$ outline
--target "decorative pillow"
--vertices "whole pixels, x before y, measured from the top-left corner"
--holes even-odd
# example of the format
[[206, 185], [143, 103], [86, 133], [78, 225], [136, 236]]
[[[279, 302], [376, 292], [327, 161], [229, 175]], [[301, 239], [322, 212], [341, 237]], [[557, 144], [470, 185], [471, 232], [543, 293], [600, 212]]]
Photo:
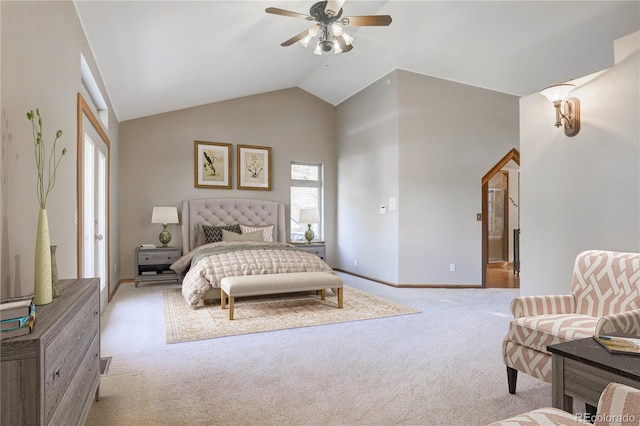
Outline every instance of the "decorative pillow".
[[247, 233], [254, 232], [261, 230], [263, 233], [263, 241], [268, 242], [273, 242], [273, 231], [274, 225], [262, 226], [242, 225], [241, 223], [240, 227], [243, 234]]
[[242, 232], [238, 224], [234, 224], [234, 225], [218, 227], [210, 226], [203, 225], [202, 227], [205, 239], [204, 244], [209, 243], [218, 242], [222, 241], [222, 231], [224, 230], [238, 234]]
[[263, 231], [259, 231], [247, 233], [239, 234], [225, 230], [222, 230], [222, 241], [252, 241], [263, 242]]

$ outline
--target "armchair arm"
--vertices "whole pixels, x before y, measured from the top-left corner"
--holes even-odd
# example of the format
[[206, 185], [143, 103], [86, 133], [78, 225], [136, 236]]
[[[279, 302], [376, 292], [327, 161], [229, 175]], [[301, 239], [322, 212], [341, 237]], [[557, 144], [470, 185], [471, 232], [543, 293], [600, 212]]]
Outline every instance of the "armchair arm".
[[575, 302], [574, 295], [556, 295], [534, 296], [525, 296], [517, 297], [512, 300], [510, 308], [515, 318], [529, 316], [533, 316], [549, 314], [566, 314], [575, 312]]
[[604, 316], [600, 318], [597, 324], [595, 333], [598, 335], [603, 334], [608, 334], [616, 332], [627, 333], [640, 336], [640, 309], [633, 310]]

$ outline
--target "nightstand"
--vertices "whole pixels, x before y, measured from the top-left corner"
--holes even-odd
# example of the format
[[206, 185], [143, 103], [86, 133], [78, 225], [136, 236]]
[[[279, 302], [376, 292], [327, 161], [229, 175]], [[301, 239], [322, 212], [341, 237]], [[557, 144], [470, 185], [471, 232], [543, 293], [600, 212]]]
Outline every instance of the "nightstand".
[[308, 244], [304, 243], [295, 243], [295, 246], [298, 248], [314, 254], [321, 258], [321, 259], [326, 260], [326, 247], [325, 243], [313, 243]]
[[142, 282], [181, 282], [181, 277], [174, 271], [168, 268], [183, 255], [180, 247], [173, 247], [141, 248], [139, 247], [135, 249], [135, 288]]

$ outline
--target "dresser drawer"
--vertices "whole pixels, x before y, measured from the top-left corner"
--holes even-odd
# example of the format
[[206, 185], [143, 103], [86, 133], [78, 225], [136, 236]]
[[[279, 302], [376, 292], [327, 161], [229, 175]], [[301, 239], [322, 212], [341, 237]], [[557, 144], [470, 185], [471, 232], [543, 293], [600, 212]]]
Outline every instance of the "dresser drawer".
[[156, 265], [171, 264], [178, 260], [180, 256], [180, 250], [166, 250], [158, 251], [150, 250], [146, 250], [143, 252], [138, 252], [137, 257], [138, 265]]
[[52, 425], [60, 425], [67, 424], [72, 425], [81, 424], [84, 417], [90, 408], [92, 400], [85, 397], [94, 387], [99, 379], [99, 365], [100, 361], [99, 346], [99, 336], [96, 335], [77, 369], [77, 373], [70, 382], [68, 387], [52, 416], [49, 422]]
[[45, 398], [44, 405], [45, 423], [49, 423], [52, 415], [55, 411], [72, 379], [76, 374], [80, 364], [95, 336], [99, 335], [99, 301], [98, 297], [92, 297], [71, 319], [67, 325], [44, 349], [44, 368]]

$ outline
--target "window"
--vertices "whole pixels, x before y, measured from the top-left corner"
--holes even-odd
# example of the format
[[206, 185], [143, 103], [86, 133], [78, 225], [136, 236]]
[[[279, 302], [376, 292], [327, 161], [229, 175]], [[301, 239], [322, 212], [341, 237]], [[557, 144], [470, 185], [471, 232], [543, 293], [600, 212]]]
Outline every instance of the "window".
[[323, 240], [323, 223], [322, 196], [323, 168], [322, 164], [314, 163], [291, 162], [291, 190], [290, 194], [291, 216], [291, 230], [290, 241], [305, 241], [304, 235], [309, 224], [303, 223], [298, 223], [299, 214], [301, 209], [306, 209], [313, 208], [318, 209], [320, 216], [320, 223], [311, 225], [315, 235], [315, 240]]

